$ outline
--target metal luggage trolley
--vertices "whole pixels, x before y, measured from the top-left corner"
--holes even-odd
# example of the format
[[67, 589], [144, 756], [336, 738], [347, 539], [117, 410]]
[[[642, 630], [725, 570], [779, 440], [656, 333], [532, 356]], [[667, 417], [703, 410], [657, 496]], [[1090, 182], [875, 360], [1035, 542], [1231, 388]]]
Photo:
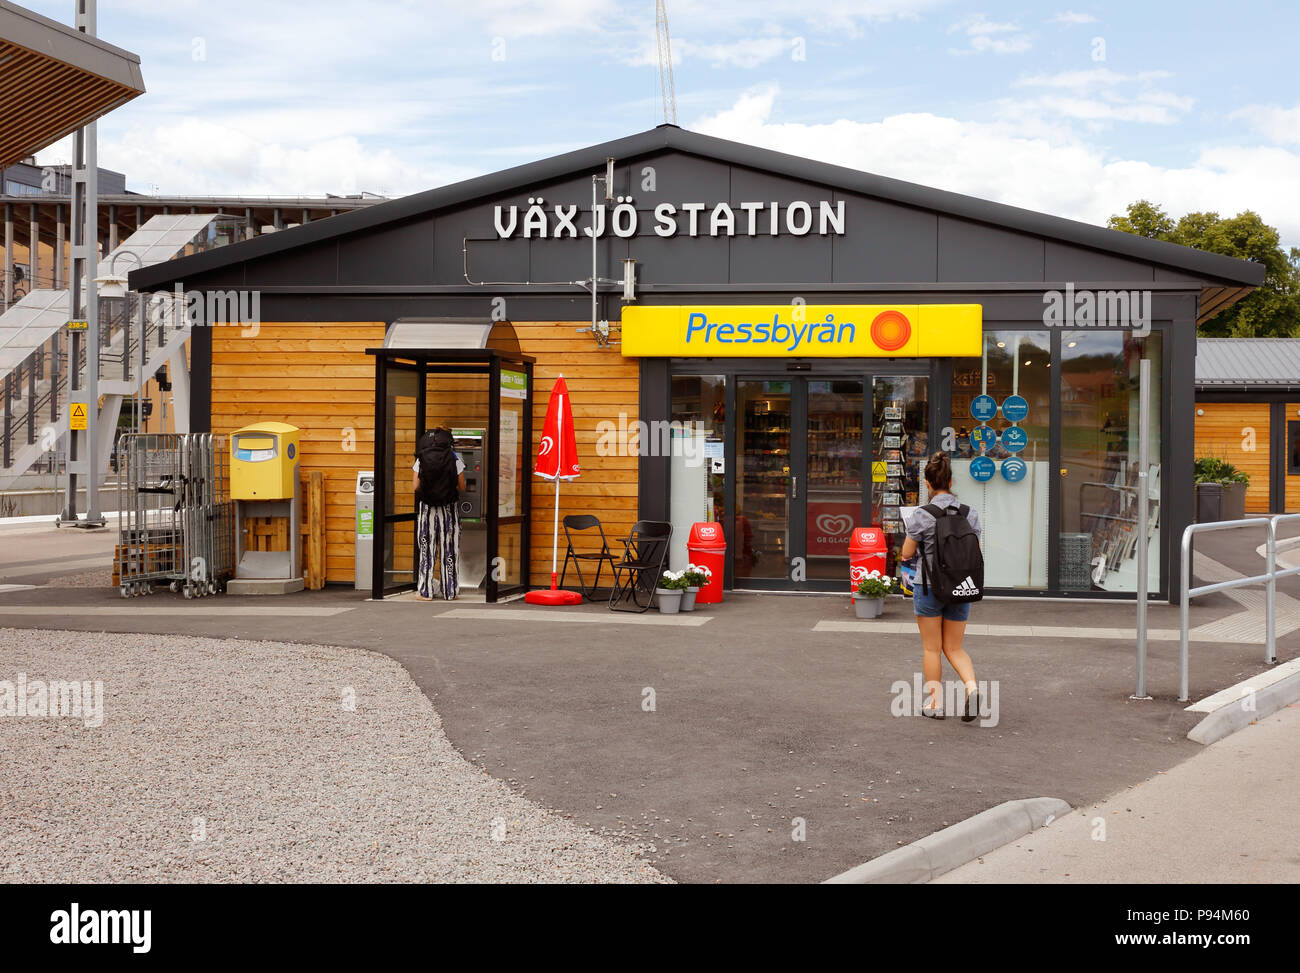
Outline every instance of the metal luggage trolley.
[[228, 497], [224, 437], [207, 434], [126, 434], [121, 441], [122, 474], [118, 486], [119, 532], [118, 568], [123, 598], [150, 593], [155, 583], [164, 582], [187, 598], [217, 593], [233, 572], [233, 509]]

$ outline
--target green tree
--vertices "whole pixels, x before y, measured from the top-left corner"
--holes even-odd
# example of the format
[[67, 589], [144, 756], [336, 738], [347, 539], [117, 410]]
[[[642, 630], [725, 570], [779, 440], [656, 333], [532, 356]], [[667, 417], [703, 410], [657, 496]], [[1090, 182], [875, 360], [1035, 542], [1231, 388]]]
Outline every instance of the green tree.
[[1300, 337], [1300, 248], [1283, 249], [1277, 229], [1266, 224], [1258, 214], [1250, 210], [1225, 218], [1214, 212], [1193, 212], [1174, 220], [1159, 206], [1145, 199], [1129, 204], [1125, 214], [1112, 216], [1108, 222], [1109, 228], [1259, 263], [1266, 268], [1266, 276], [1262, 285], [1245, 298], [1212, 318], [1201, 327], [1200, 334], [1207, 337]]

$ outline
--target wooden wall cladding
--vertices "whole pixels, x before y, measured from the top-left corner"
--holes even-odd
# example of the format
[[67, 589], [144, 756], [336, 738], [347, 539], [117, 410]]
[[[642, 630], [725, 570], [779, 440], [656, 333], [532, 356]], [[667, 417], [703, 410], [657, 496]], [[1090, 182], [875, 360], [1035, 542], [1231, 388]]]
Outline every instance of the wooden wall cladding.
[[1195, 458], [1213, 456], [1225, 460], [1251, 476], [1246, 496], [1246, 512], [1251, 513], [1269, 513], [1270, 437], [1270, 407], [1269, 403], [1201, 402], [1195, 407], [1204, 413], [1195, 417]]
[[256, 336], [244, 336], [238, 328], [215, 328], [212, 332], [212, 432], [225, 435], [253, 421], [280, 420], [300, 427], [300, 476], [320, 470], [324, 481], [325, 572], [327, 581], [352, 582], [355, 522], [355, 474], [373, 466], [374, 432], [374, 360], [364, 349], [381, 345], [385, 331], [384, 323], [263, 323]]
[[[1300, 512], [1300, 475], [1285, 474], [1285, 512]], [[1288, 424], [1286, 428], [1287, 436], [1284, 447], [1284, 454], [1281, 459], [1285, 469], [1289, 468], [1292, 457], [1286, 454], [1292, 448], [1289, 435], [1290, 423], [1295, 422], [1300, 423], [1300, 402], [1291, 402], [1286, 405], [1285, 417]]]
[[[353, 582], [355, 472], [373, 467], [374, 431], [374, 360], [364, 349], [381, 346], [386, 324], [379, 322], [345, 323], [263, 323], [255, 336], [245, 336], [236, 328], [214, 328], [212, 347], [212, 432], [225, 435], [250, 422], [275, 419], [301, 428], [300, 470], [305, 474], [316, 469], [324, 473], [326, 577], [329, 582]], [[598, 425], [603, 421], [634, 423], [638, 417], [638, 360], [623, 358], [616, 347], [601, 349], [590, 336], [575, 333], [585, 322], [515, 323], [522, 353], [535, 357], [534, 442], [524, 445], [527, 460], [534, 456], [551, 389], [562, 372], [572, 395], [582, 477], [561, 485], [560, 516], [590, 512], [600, 517], [610, 539], [625, 535], [637, 518], [638, 463], [637, 456], [597, 456]], [[471, 379], [430, 377], [427, 386], [429, 424], [486, 425], [487, 393]], [[533, 477], [532, 492], [531, 566], [534, 584], [550, 580], [554, 485]], [[395, 401], [403, 429], [395, 445], [394, 490], [399, 511], [411, 509], [410, 470], [414, 452], [414, 397]], [[407, 530], [397, 545], [398, 567], [408, 568]], [[519, 542], [515, 537], [502, 538], [503, 553]]]

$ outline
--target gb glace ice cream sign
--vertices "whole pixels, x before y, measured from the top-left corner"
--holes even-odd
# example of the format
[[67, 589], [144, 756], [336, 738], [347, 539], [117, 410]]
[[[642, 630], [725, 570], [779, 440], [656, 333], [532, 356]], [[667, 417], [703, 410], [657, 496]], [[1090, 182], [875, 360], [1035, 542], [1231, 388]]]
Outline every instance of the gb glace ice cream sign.
[[628, 306], [623, 309], [621, 351], [625, 357], [973, 357], [981, 354], [982, 305], [973, 304], [899, 305], [820, 305], [787, 304], [727, 306]]

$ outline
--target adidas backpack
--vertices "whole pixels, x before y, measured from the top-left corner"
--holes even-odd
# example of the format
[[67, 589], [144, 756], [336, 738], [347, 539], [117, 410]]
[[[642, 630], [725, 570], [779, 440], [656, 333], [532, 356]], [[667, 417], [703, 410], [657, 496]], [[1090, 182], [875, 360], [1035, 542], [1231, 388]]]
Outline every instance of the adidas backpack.
[[943, 604], [957, 604], [974, 602], [982, 599], [984, 564], [978, 536], [968, 519], [969, 507], [965, 505], [943, 508], [930, 504], [921, 507], [935, 519], [933, 550], [928, 558], [922, 557], [923, 582], [928, 593], [932, 591], [935, 597]]

